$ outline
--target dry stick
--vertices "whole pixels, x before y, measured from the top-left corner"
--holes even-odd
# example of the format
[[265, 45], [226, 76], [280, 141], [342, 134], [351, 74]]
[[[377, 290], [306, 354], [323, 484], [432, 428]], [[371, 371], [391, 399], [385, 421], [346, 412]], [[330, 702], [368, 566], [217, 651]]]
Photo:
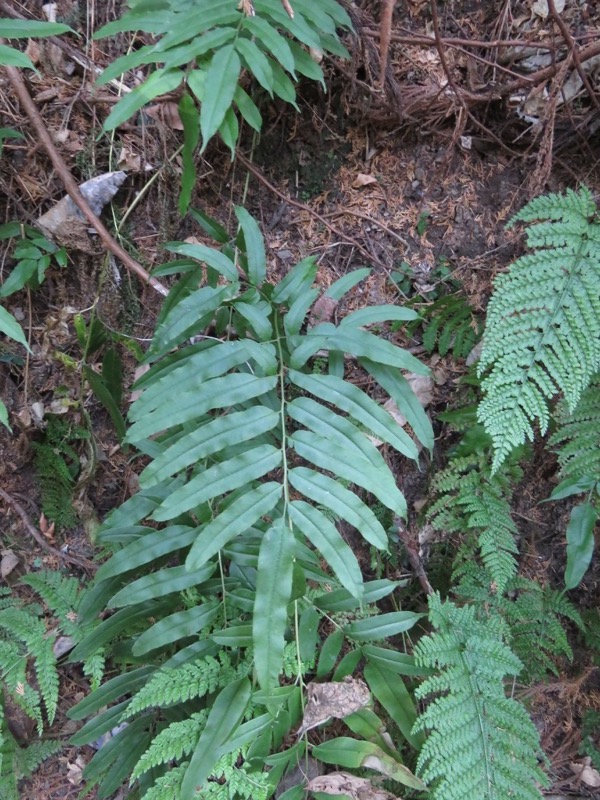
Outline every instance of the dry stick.
[[380, 25], [380, 62], [379, 85], [383, 89], [388, 61], [388, 57], [394, 9], [396, 0], [382, 0], [381, 18]]
[[67, 192], [75, 204], [96, 231], [105, 247], [144, 282], [148, 284], [163, 296], [168, 294], [167, 288], [153, 277], [128, 253], [118, 244], [105, 226], [94, 213], [81, 193], [78, 185], [65, 162], [59, 154], [45, 125], [28, 91], [24, 81], [18, 69], [11, 66], [3, 66], [13, 88], [28, 116], [56, 171], [60, 177]]
[[0, 497], [18, 514], [32, 538], [39, 544], [41, 548], [50, 553], [60, 560], [62, 560], [89, 571], [94, 571], [98, 569], [98, 565], [88, 559], [63, 552], [55, 548], [47, 542], [38, 529], [34, 526], [29, 517], [21, 505], [9, 494], [0, 488]]
[[408, 559], [415, 575], [417, 577], [422, 588], [427, 595], [435, 593], [428, 579], [422, 560], [416, 547], [409, 533], [405, 527], [403, 521], [399, 518], [395, 518], [395, 526], [399, 537], [405, 547]]
[[301, 210], [309, 213], [319, 221], [336, 236], [357, 248], [368, 260], [376, 264], [387, 271], [389, 267], [381, 261], [356, 240], [344, 234], [326, 220], [323, 216], [306, 205], [289, 197], [278, 189], [263, 175], [261, 171], [238, 150], [235, 155], [245, 167], [262, 183], [271, 191], [286, 203]]
[[588, 93], [592, 102], [597, 110], [600, 109], [600, 104], [594, 90], [589, 81], [588, 77], [582, 67], [577, 46], [571, 34], [556, 9], [554, 0], [548, 0], [548, 8], [553, 19], [557, 25], [570, 51], [572, 59], [574, 63], [580, 78]]

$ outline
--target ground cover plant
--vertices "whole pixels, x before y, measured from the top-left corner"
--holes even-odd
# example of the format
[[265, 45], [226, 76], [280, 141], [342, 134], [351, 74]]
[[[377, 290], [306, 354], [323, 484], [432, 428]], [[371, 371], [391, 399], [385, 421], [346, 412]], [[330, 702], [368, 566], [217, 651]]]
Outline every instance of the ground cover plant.
[[[558, 766], [544, 754], [532, 696], [553, 675], [559, 682], [584, 651], [597, 660], [593, 605], [574, 590], [595, 580], [594, 535], [598, 504], [597, 391], [600, 350], [598, 205], [587, 186], [539, 195], [514, 213], [508, 229], [524, 224], [526, 254], [505, 259], [483, 305], [452, 272], [450, 258], [417, 259], [383, 275], [392, 303], [375, 291], [379, 256], [346, 264], [340, 275], [326, 277], [316, 256], [273, 255], [274, 224], [242, 194], [219, 220], [199, 206], [198, 185], [217, 133], [229, 157], [272, 190], [269, 180], [239, 150], [249, 130], [251, 156], [284, 116], [299, 113], [305, 86], [330, 88], [332, 59], [346, 70], [357, 10], [335, 2], [138, 0], [96, 32], [95, 39], [131, 35], [129, 50], [108, 64], [97, 85], [136, 80], [104, 117], [103, 133], [112, 150], [116, 135], [149, 124], [154, 102], [166, 95], [180, 127], [181, 141], [164, 162], [179, 169], [169, 188], [184, 226], [176, 236], [160, 238], [150, 285], [163, 296], [146, 336], [137, 343], [108, 318], [97, 288], [90, 306], [68, 307], [36, 342], [30, 301], [58, 276], [75, 251], [16, 221], [3, 227], [13, 265], [2, 285], [1, 329], [17, 349], [5, 363], [28, 374], [41, 351], [80, 379], [76, 388], [54, 387], [63, 402], [36, 410], [38, 430], [28, 431], [42, 509], [37, 536], [55, 562], [49, 570], [36, 563], [2, 590], [0, 664], [4, 696], [0, 734], [0, 795], [17, 798], [17, 781], [61, 746], [87, 754], [78, 776], [93, 797], [150, 800], [341, 796], [367, 798], [536, 798], [557, 781]], [[549, 581], [527, 570], [528, 547], [519, 501], [530, 470], [556, 457], [557, 480], [535, 501], [570, 514], [552, 535], [559, 568]], [[113, 498], [98, 527], [85, 496], [110, 451], [134, 477], [127, 500]], [[74, 528], [80, 516], [94, 544], [83, 585], [65, 574], [65, 555], [52, 538]], [[442, 380], [440, 366], [460, 363], [464, 379], [430, 414], [419, 381]], [[51, 737], [65, 673], [85, 682], [57, 744]], [[598, 750], [594, 683], [577, 743], [590, 760], [592, 783]], [[13, 705], [34, 720], [38, 735], [23, 748], [10, 725]], [[9, 38], [66, 32], [64, 25], [42, 29], [0, 21], [0, 33]], [[413, 241], [424, 243], [437, 215], [415, 207]], [[1, 45], [7, 67], [32, 68], [28, 55]], [[28, 433], [7, 395], [1, 421]], [[73, 347], [64, 353], [54, 331], [73, 330]], [[317, 210], [315, 235], [338, 230]], [[381, 179], [361, 173], [352, 187], [358, 192]], [[3, 490], [3, 498], [33, 528], [21, 505]], [[573, 685], [580, 687], [598, 670], [595, 661]], [[419, 503], [411, 489], [410, 474], [423, 488]], [[17, 299], [23, 294], [29, 301], [28, 323]], [[97, 420], [112, 428], [107, 446]], [[131, 376], [131, 399], [124, 393], [123, 376]], [[426, 529], [437, 532], [427, 555]], [[105, 256], [101, 284], [113, 267]]]

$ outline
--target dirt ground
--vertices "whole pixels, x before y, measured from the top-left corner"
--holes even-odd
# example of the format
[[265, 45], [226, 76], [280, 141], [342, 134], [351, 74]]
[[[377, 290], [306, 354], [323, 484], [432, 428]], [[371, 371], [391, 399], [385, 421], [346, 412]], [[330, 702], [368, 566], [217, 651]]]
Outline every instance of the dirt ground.
[[[442, 90], [444, 67], [435, 46], [424, 46], [417, 37], [432, 36], [430, 2], [411, 0], [395, 9], [384, 89], [377, 84], [380, 2], [364, 2], [351, 7], [358, 34], [348, 39], [353, 61], [326, 63], [328, 93], [303, 82], [298, 91], [299, 114], [279, 104], [264, 106], [264, 132], [257, 141], [245, 134], [238, 148], [253, 170], [215, 142], [200, 161], [193, 204], [231, 229], [233, 205], [242, 204], [259, 220], [267, 240], [269, 272], [276, 278], [307, 254], [318, 257], [320, 283], [325, 287], [350, 270], [369, 265], [373, 271], [349, 301], [356, 306], [460, 292], [472, 309], [472, 328], [482, 324], [494, 277], [523, 249], [520, 233], [504, 226], [532, 195], [583, 183], [600, 193], [599, 82], [593, 100], [584, 93], [571, 103], [552, 101], [553, 82], [545, 109], [518, 110], [520, 92], [472, 103], [467, 96], [495, 80], [488, 48], [447, 47], [451, 73], [468, 99], [450, 102]], [[100, 247], [97, 253], [71, 253], [67, 268], [50, 270], [41, 290], [13, 295], [7, 304], [29, 334], [33, 353], [26, 362], [0, 357], [0, 394], [11, 414], [14, 431], [0, 430], [0, 484], [16, 503], [0, 506], [0, 542], [18, 557], [17, 573], [61, 564], [56, 552], [66, 549], [81, 562], [62, 566], [85, 581], [92, 572], [94, 526], [135, 490], [136, 462], [120, 450], [111, 420], [80, 376], [81, 348], [72, 322], [77, 313], [88, 314], [93, 305], [106, 327], [121, 334], [119, 352], [125, 366], [126, 386], [133, 381], [135, 347], [146, 348], [162, 298], [119, 265], [108, 264]], [[149, 270], [167, 259], [160, 247], [167, 241], [202, 235], [194, 221], [178, 217], [176, 191], [182, 165], [173, 155], [183, 136], [172, 124], [173, 100], [158, 100], [152, 114], [124, 125], [113, 137], [97, 136], [110, 105], [95, 100], [88, 76], [67, 54], [42, 51], [39, 76], [28, 75], [28, 87], [57, 145], [78, 182], [112, 169], [125, 168], [129, 176], [104, 219], [112, 226], [128, 214], [121, 228], [122, 241]], [[573, 630], [574, 663], [560, 665], [560, 677], [526, 690], [550, 762], [554, 796], [598, 797], [577, 779], [570, 765], [579, 759], [580, 719], [587, 708], [600, 709], [600, 674]], [[41, 504], [32, 445], [43, 436], [44, 415], [60, 408], [75, 427], [90, 418], [98, 456], [92, 474], [77, 483], [76, 522], [47, 536], [45, 549], [31, 537], [30, 526], [39, 529]], [[29, 128], [24, 112], [0, 72], [0, 123], [23, 131], [24, 141], [7, 141], [0, 163], [0, 223], [17, 218], [30, 224], [64, 194], [64, 187]], [[568, 509], [540, 503], [556, 484], [556, 462], [541, 445], [526, 469], [514, 510], [521, 534], [522, 573], [560, 588], [564, 567], [564, 533]], [[402, 332], [383, 332], [429, 363], [435, 380], [429, 410], [439, 440], [432, 462], [420, 473], [397, 475], [409, 502], [409, 528], [416, 535], [431, 473], [444, 464], [452, 437], [436, 416], [464, 401], [465, 356], [427, 354], [419, 328], [408, 341]], [[548, 40], [559, 50], [560, 31], [531, 11], [531, 3], [456, 2], [440, 4], [440, 31], [446, 39]], [[93, 751], [67, 747], [22, 786], [22, 796], [45, 800], [67, 800], [81, 793], [81, 770]], [[87, 681], [72, 665], [62, 672], [61, 705], [51, 736], [64, 737], [76, 729], [64, 714], [87, 691]], [[600, 11], [594, 3], [578, 3], [563, 18], [582, 48], [600, 39]], [[126, 36], [94, 43], [85, 38], [76, 45], [102, 67], [127, 47]], [[571, 599], [582, 609], [598, 609], [600, 568], [597, 561]], [[93, 4], [60, 1], [59, 13], [85, 35]], [[93, 6], [96, 28], [120, 9], [116, 2]], [[88, 456], [85, 441], [74, 445], [83, 465]], [[518, 64], [510, 61], [510, 81], [522, 77]], [[3, 278], [11, 267], [10, 253], [2, 252]], [[5, 3], [21, 14], [22, 5]]]

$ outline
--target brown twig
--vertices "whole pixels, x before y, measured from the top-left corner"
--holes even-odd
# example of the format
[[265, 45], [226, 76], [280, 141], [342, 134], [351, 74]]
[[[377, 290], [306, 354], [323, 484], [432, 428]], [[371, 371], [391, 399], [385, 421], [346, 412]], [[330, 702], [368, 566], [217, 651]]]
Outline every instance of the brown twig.
[[382, 0], [382, 4], [380, 26], [380, 61], [379, 86], [383, 89], [388, 61], [388, 57], [394, 9], [396, 0]]
[[26, 512], [20, 504], [9, 494], [0, 488], [0, 496], [19, 516], [28, 532], [41, 548], [59, 559], [67, 562], [91, 572], [97, 571], [98, 567], [95, 563], [85, 558], [63, 552], [49, 544], [38, 529], [34, 526]]
[[165, 297], [168, 293], [167, 288], [153, 277], [128, 253], [115, 240], [108, 230], [92, 210], [80, 191], [78, 185], [65, 162], [57, 150], [45, 124], [40, 115], [30, 95], [23, 79], [18, 69], [11, 66], [3, 66], [8, 78], [39, 138], [45, 149], [69, 196], [98, 234], [104, 246], [126, 266], [129, 270], [137, 275], [145, 283]]
[[350, 244], [356, 248], [370, 261], [376, 264], [387, 271], [389, 267], [371, 253], [355, 239], [343, 233], [337, 228], [327, 221], [326, 218], [302, 202], [292, 199], [272, 184], [255, 165], [237, 149], [236, 156], [243, 165], [265, 186], [278, 197], [291, 206], [297, 208], [310, 214], [321, 223], [336, 236]]
[[550, 14], [560, 31], [570, 51], [571, 57], [584, 86], [588, 93], [593, 104], [597, 110], [600, 109], [600, 103], [593, 88], [590, 83], [588, 77], [583, 69], [579, 56], [578, 48], [571, 34], [557, 10], [555, 5], [554, 0], [548, 0], [548, 7]]
[[424, 592], [428, 595], [433, 594], [434, 590], [428, 579], [422, 560], [419, 555], [418, 551], [407, 530], [403, 522], [400, 518], [395, 518], [395, 525], [398, 535], [404, 546], [410, 563], [414, 573], [418, 580]]

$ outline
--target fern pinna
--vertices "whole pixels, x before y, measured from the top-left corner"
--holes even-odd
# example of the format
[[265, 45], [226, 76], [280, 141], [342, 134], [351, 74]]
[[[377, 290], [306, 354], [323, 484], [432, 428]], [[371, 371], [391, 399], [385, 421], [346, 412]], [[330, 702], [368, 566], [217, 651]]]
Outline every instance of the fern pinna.
[[[192, 798], [221, 756], [264, 732], [270, 742], [279, 741], [294, 717], [282, 707], [288, 687], [279, 686], [286, 644], [297, 635], [294, 610], [307, 594], [307, 582], [332, 585], [358, 606], [371, 600], [371, 585], [363, 583], [359, 562], [335, 523], [342, 519], [375, 548], [387, 550], [387, 534], [368, 504], [370, 495], [396, 515], [404, 516], [407, 504], [374, 439], [382, 441], [410, 459], [418, 458], [417, 443], [379, 403], [345, 378], [347, 354], [398, 404], [416, 437], [429, 449], [434, 442], [429, 421], [401, 371], [429, 372], [414, 356], [366, 329], [371, 323], [414, 319], [415, 312], [391, 305], [348, 313], [338, 325], [326, 322], [307, 328], [308, 311], [321, 293], [314, 285], [318, 266], [312, 257], [300, 262], [275, 286], [266, 281], [265, 246], [257, 224], [243, 208], [236, 209], [240, 230], [233, 245], [224, 229], [197, 212], [194, 217], [222, 244], [219, 250], [201, 244], [173, 243], [167, 248], [181, 258], [158, 269], [156, 275], [184, 274], [165, 302], [146, 361], [150, 369], [136, 384], [141, 394], [131, 408], [127, 440], [150, 459], [140, 476], [141, 491], [108, 517], [98, 539], [116, 552], [100, 569], [82, 613], [88, 620], [105, 606], [116, 610], [73, 650], [72, 659], [88, 658], [98, 646], [109, 642], [126, 662], [162, 664], [168, 670], [211, 672], [211, 657], [226, 647], [236, 676], [212, 687], [210, 697], [193, 699], [208, 710], [181, 784], [181, 800]], [[152, 731], [185, 712], [189, 698], [181, 697], [155, 711], [167, 698], [155, 694], [150, 683], [148, 704], [132, 699], [133, 720], [123, 707], [92, 723], [86, 737], [128, 721], [110, 752], [103, 748], [88, 769], [87, 777], [110, 773], [99, 794], [106, 797], [116, 781], [134, 773], [148, 790], [150, 778], [135, 765], [152, 739]], [[324, 293], [334, 303], [369, 273], [366, 269], [342, 277]], [[419, 615], [395, 611], [385, 615], [386, 636], [406, 629]], [[247, 718], [252, 674], [265, 695], [257, 710]], [[317, 356], [329, 363], [326, 373], [313, 373], [310, 360]], [[142, 749], [136, 759], [124, 744], [132, 736]], [[215, 730], [215, 708], [227, 709]], [[384, 595], [397, 584], [384, 580]], [[313, 603], [314, 631], [320, 614]], [[214, 324], [218, 339], [204, 331]], [[360, 637], [349, 623], [346, 635]]]
[[436, 668], [436, 674], [426, 679], [415, 692], [419, 698], [435, 695], [417, 721], [414, 731], [429, 731], [418, 761], [418, 769], [426, 782], [430, 783], [432, 800], [540, 800], [541, 794], [536, 784], [547, 785], [547, 779], [537, 762], [541, 754], [538, 734], [524, 707], [513, 699], [506, 696], [504, 681], [507, 676], [517, 676], [522, 664], [506, 644], [506, 628], [501, 618], [493, 615], [480, 619], [474, 606], [459, 607], [450, 602], [442, 602], [437, 594], [430, 598], [430, 620], [436, 631], [419, 641], [415, 649], [415, 658], [418, 665]]
[[508, 272], [497, 279], [488, 308], [479, 370], [481, 374], [490, 369], [482, 384], [485, 395], [477, 415], [493, 438], [495, 453], [493, 466], [496, 470], [514, 447], [533, 437], [533, 424], [536, 419], [543, 434], [549, 423], [549, 401], [558, 393], [562, 394], [570, 411], [575, 409], [583, 392], [600, 366], [600, 223], [597, 217], [597, 207], [590, 191], [584, 187], [577, 192], [569, 190], [565, 195], [550, 194], [535, 199], [514, 217], [511, 224], [519, 221], [533, 224], [527, 229], [527, 244], [535, 251], [516, 260]]

